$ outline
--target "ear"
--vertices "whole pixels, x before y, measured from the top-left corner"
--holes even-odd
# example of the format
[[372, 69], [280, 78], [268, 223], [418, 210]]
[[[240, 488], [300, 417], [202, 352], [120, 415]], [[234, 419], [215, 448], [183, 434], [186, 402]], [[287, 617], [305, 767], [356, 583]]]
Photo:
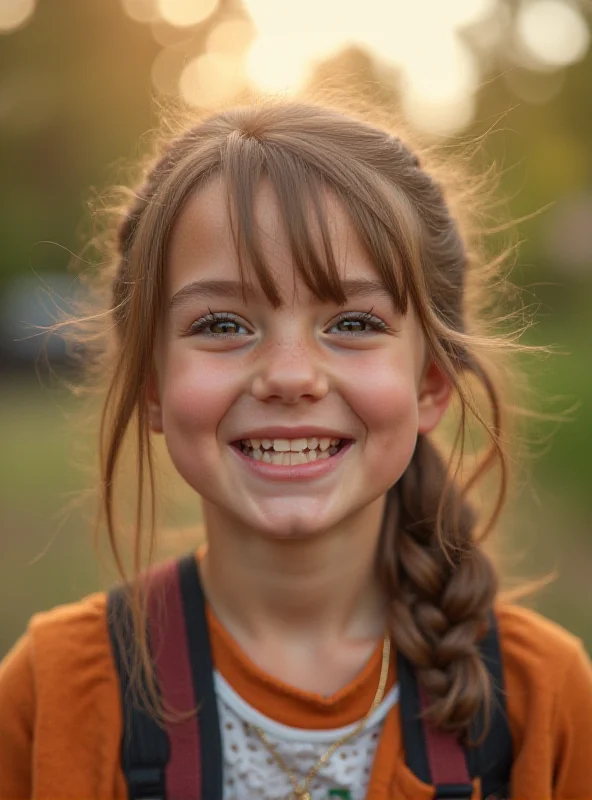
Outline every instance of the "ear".
[[418, 391], [418, 434], [427, 434], [437, 426], [449, 406], [452, 396], [452, 389], [447, 379], [434, 361], [432, 359], [424, 371]]
[[150, 430], [154, 433], [163, 433], [162, 414], [158, 381], [155, 369], [152, 369], [148, 382], [147, 389], [146, 398], [148, 414], [148, 419]]

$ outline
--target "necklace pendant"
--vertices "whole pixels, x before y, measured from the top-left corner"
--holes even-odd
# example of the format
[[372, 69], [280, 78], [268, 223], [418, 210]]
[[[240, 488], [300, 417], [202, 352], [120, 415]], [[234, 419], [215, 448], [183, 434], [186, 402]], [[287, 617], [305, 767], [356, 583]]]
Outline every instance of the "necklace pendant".
[[312, 800], [312, 797], [309, 791], [305, 789], [305, 790], [298, 791], [294, 793], [295, 795], [296, 800]]

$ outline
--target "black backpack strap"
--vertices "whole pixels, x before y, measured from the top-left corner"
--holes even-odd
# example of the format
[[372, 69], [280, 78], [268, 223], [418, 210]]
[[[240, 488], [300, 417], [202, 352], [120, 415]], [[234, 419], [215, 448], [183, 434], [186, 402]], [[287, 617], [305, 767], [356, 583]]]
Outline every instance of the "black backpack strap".
[[[480, 747], [467, 749], [465, 755], [469, 776], [481, 778], [483, 798], [508, 796], [513, 753], [511, 737], [507, 719], [501, 655], [495, 614], [491, 611], [489, 629], [479, 646], [485, 664], [491, 675], [494, 688], [491, 723], [487, 737]], [[431, 737], [432, 733], [427, 725], [423, 724], [420, 714], [422, 702], [413, 667], [399, 650], [397, 656], [397, 670], [400, 689], [400, 712], [407, 765], [420, 781], [429, 784], [433, 783], [427, 736]], [[436, 784], [435, 800], [441, 798], [471, 798], [471, 784], [459, 783]], [[471, 730], [474, 739], [482, 727], [483, 717], [481, 712]]]
[[418, 686], [411, 662], [397, 649], [397, 678], [399, 685], [399, 707], [404, 745], [407, 765], [413, 774], [422, 782], [428, 784], [432, 783], [427, 751], [424, 729], [420, 716], [421, 709]]
[[202, 800], [222, 800], [223, 784], [223, 774], [221, 736], [217, 702], [214, 685], [212, 657], [206, 615], [205, 602], [195, 555], [189, 554], [180, 560], [178, 565], [186, 626], [188, 647], [193, 679], [195, 695], [199, 700], [198, 706], [202, 773]]
[[108, 623], [116, 667], [119, 674], [123, 711], [122, 767], [128, 784], [130, 800], [165, 800], [168, 780], [173, 795], [208, 800], [222, 800], [222, 749], [204, 597], [200, 582], [195, 556], [191, 554], [177, 562], [165, 564], [152, 570], [144, 576], [156, 589], [149, 602], [149, 642], [156, 669], [155, 674], [164, 697], [176, 709], [197, 705], [198, 711], [197, 719], [167, 726], [166, 732], [130, 697], [129, 676], [121, 649], [129, 658], [132, 626], [123, 588], [115, 588], [108, 595]]
[[131, 695], [129, 668], [131, 655], [130, 642], [132, 627], [131, 616], [122, 586], [109, 591], [107, 599], [107, 621], [114, 659], [119, 678], [123, 717], [123, 734], [121, 752], [122, 768], [127, 782], [129, 800], [166, 800], [165, 782], [165, 768], [169, 758], [169, 742], [166, 734], [146, 712], [142, 709]]
[[[472, 775], [480, 775], [482, 780], [482, 795], [485, 800], [489, 797], [507, 798], [510, 793], [510, 777], [513, 760], [513, 744], [507, 715], [505, 685], [503, 673], [503, 666], [497, 622], [494, 612], [490, 611], [490, 623], [486, 636], [480, 641], [479, 648], [484, 662], [491, 676], [493, 689], [490, 730], [483, 744], [477, 748], [470, 748], [468, 752], [469, 769]], [[483, 728], [483, 712], [481, 711], [471, 731], [472, 738], [476, 739]]]

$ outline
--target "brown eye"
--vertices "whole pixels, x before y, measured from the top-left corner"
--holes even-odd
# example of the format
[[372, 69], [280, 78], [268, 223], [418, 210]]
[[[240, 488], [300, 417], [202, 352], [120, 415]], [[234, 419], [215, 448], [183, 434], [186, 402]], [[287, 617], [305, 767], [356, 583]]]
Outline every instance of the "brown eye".
[[248, 334], [246, 327], [240, 320], [231, 315], [222, 313], [218, 314], [214, 313], [210, 313], [195, 321], [190, 327], [188, 331], [189, 335], [201, 335], [212, 338], [219, 337], [221, 338]]
[[240, 326], [235, 322], [231, 320], [222, 320], [210, 323], [207, 327], [208, 332], [214, 335], [221, 335], [236, 334], [237, 330]]
[[336, 325], [341, 331], [346, 332], [352, 332], [356, 333], [363, 332], [367, 329], [367, 322], [363, 320], [359, 319], [342, 319]]
[[353, 312], [344, 315], [333, 323], [328, 331], [351, 335], [357, 335], [369, 333], [387, 332], [390, 330], [387, 324], [383, 320], [376, 316], [365, 312]]

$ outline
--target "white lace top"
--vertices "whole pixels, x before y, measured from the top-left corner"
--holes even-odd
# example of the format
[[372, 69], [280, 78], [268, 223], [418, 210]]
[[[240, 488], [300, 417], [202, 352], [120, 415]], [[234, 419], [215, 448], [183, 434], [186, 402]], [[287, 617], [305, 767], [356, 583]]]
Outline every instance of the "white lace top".
[[[309, 730], [290, 727], [275, 721], [261, 713], [243, 700], [216, 670], [214, 677], [220, 717], [224, 770], [224, 800], [289, 800], [293, 786], [257, 734], [245, 724], [257, 725], [267, 736], [288, 767], [292, 769], [301, 784], [307, 772], [335, 741], [355, 728], [355, 723], [339, 729]], [[326, 800], [344, 795], [330, 794], [331, 790], [349, 790], [351, 800], [361, 800], [365, 798], [377, 744], [387, 712], [398, 702], [399, 686], [394, 686], [370, 717], [363, 730], [337, 750], [321, 769], [312, 782], [310, 789], [313, 800]]]

